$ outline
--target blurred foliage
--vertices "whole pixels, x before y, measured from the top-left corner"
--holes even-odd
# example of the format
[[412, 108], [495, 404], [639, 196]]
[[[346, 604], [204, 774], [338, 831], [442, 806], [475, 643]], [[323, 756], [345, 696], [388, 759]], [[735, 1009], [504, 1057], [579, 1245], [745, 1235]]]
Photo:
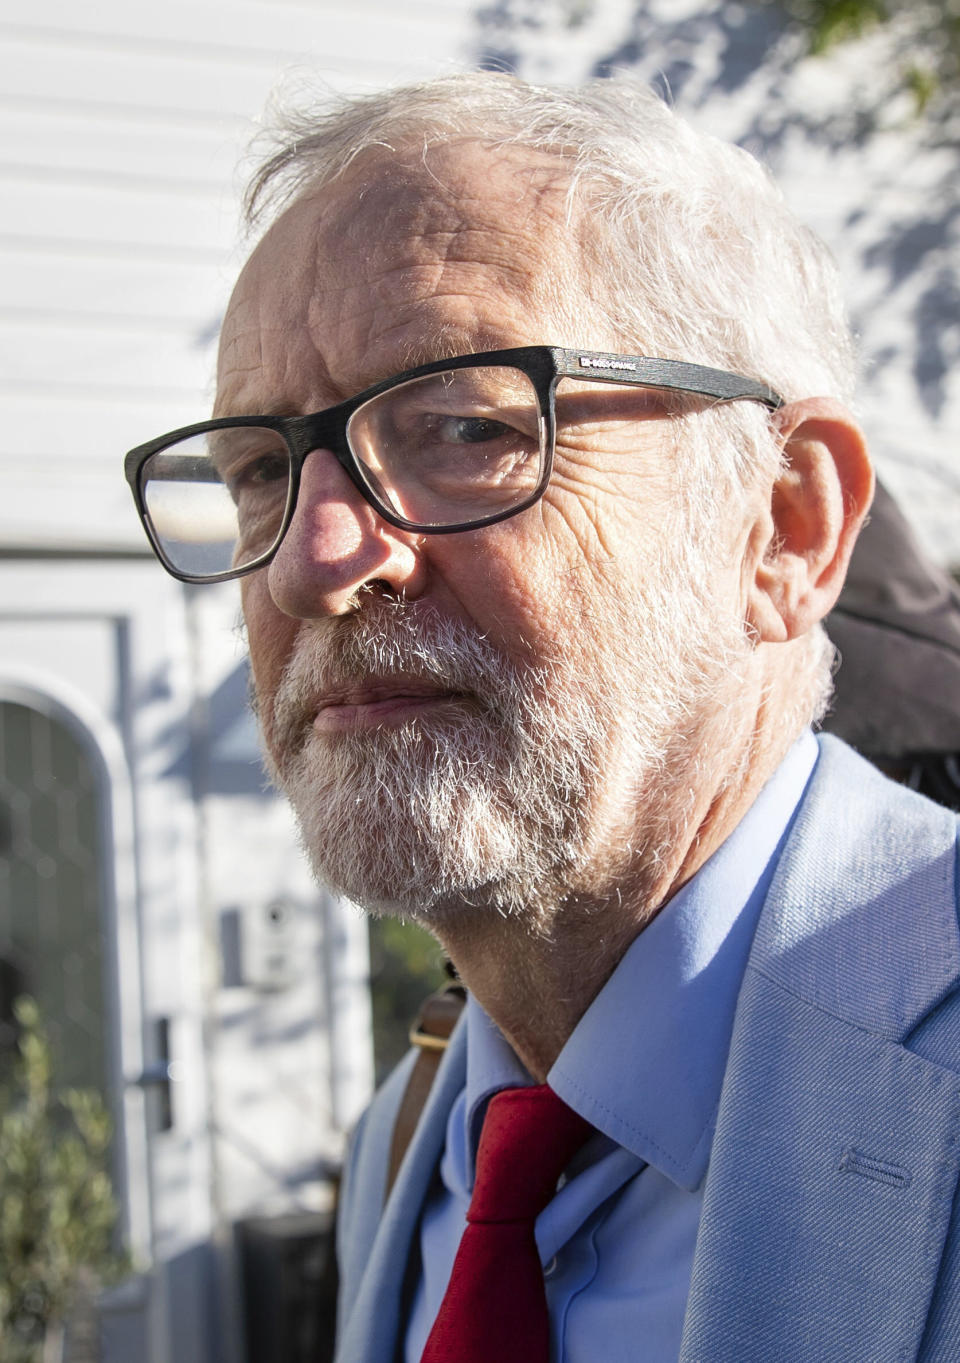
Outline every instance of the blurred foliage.
[[492, 29], [505, 26], [521, 27], [533, 31], [539, 30], [552, 23], [559, 23], [563, 28], [576, 29], [581, 27], [593, 16], [598, 0], [545, 0], [497, 0], [490, 0], [490, 3], [480, 5], [475, 14], [475, 21], [483, 27]]
[[[878, 92], [888, 99], [890, 88], [909, 94], [917, 114], [934, 113], [940, 120], [956, 112], [960, 98], [960, 0], [747, 0], [748, 4], [780, 16], [801, 36], [806, 56], [821, 56], [842, 44], [863, 38], [875, 30], [884, 30], [890, 39], [883, 69], [876, 71]], [[520, 62], [515, 40], [520, 33], [536, 34], [551, 30], [580, 30], [600, 15], [607, 0], [490, 0], [477, 8], [475, 19], [480, 30], [497, 41], [487, 42], [478, 64], [516, 70]], [[651, 6], [647, 0], [637, 0], [636, 17], [654, 16], [663, 25], [677, 21], [668, 16], [665, 7]], [[743, 5], [730, 5], [732, 25], [734, 11], [742, 11]]]
[[425, 998], [445, 982], [443, 952], [433, 937], [421, 927], [389, 917], [370, 920], [370, 961], [376, 1079], [379, 1084], [409, 1049], [409, 1031]]
[[889, 17], [887, 5], [881, 0], [783, 0], [783, 6], [789, 14], [804, 25], [808, 32], [810, 53], [820, 55], [837, 43], [862, 36], [877, 24], [887, 21]]
[[916, 111], [921, 114], [941, 103], [955, 108], [960, 95], [960, 0], [773, 0], [805, 34], [810, 55], [822, 55], [839, 44], [862, 37], [878, 27], [886, 26], [892, 38], [891, 55], [897, 85], [911, 94]]
[[20, 1029], [19, 1056], [12, 1081], [0, 1097], [0, 1357], [4, 1363], [40, 1363], [48, 1329], [65, 1321], [82, 1283], [111, 1281], [128, 1267], [124, 1257], [113, 1252], [112, 1242], [118, 1211], [107, 1169], [112, 1125], [100, 1097], [94, 1090], [55, 1091], [50, 1049], [35, 1001], [21, 997], [13, 1010]]
[[[720, 112], [723, 135], [748, 149], [782, 178], [800, 166], [797, 188], [804, 195], [809, 175], [821, 176], [820, 230], [844, 235], [847, 271], [851, 241], [859, 259], [858, 302], [852, 320], [861, 337], [862, 367], [875, 393], [902, 376], [911, 381], [920, 407], [938, 423], [954, 399], [960, 356], [960, 269], [956, 247], [960, 226], [960, 180], [955, 157], [960, 141], [960, 0], [701, 0], [694, 6], [674, 0], [486, 0], [477, 10], [473, 60], [480, 68], [511, 70], [535, 82], [581, 80], [630, 71], [663, 93], [680, 111], [709, 128], [714, 104]], [[916, 450], [908, 460], [951, 489], [956, 487], [956, 473], [941, 454]], [[833, 158], [844, 162], [843, 180], [833, 196], [828, 190]]]

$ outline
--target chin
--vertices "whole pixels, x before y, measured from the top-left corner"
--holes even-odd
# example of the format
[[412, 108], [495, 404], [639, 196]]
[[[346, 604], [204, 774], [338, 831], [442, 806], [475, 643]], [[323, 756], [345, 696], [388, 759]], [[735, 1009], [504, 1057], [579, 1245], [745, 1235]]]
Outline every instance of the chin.
[[281, 783], [296, 813], [305, 850], [318, 880], [374, 914], [399, 914], [431, 926], [476, 911], [529, 915], [544, 896], [544, 887], [562, 878], [576, 837], [572, 825], [583, 806], [582, 764], [572, 758], [554, 765], [554, 782], [544, 789], [542, 754], [536, 753], [535, 772], [500, 729], [477, 715], [462, 715], [457, 722], [431, 726], [416, 722], [368, 735], [340, 735], [333, 744], [312, 735], [282, 773]]

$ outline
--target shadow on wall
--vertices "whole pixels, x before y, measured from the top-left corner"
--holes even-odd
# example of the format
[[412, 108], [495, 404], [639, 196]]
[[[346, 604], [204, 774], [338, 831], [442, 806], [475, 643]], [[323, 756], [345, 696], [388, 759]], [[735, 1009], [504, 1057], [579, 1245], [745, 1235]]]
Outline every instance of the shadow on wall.
[[[911, 374], [920, 405], [936, 419], [947, 401], [948, 378], [960, 359], [960, 270], [955, 245], [960, 222], [960, 177], [957, 173], [957, 148], [960, 143], [960, 88], [956, 76], [939, 91], [926, 88], [916, 46], [919, 31], [908, 22], [870, 32], [828, 64], [810, 55], [810, 36], [779, 7], [759, 0], [738, 4], [707, 0], [695, 13], [671, 18], [669, 0], [644, 0], [620, 7], [618, 22], [607, 0], [495, 0], [476, 8], [472, 61], [481, 68], [514, 71], [535, 82], [603, 77], [626, 68], [662, 90], [682, 109], [692, 112], [726, 101], [735, 124], [724, 132], [776, 169], [789, 144], [802, 140], [828, 159], [888, 139], [887, 155], [864, 166], [864, 194], [841, 223], [842, 231], [855, 235], [862, 271], [875, 275], [875, 297], [904, 292], [909, 321], [894, 343], [867, 344], [864, 359], [875, 377], [894, 364]], [[920, 157], [929, 171], [922, 193], [904, 193], [900, 183], [905, 168]], [[928, 33], [925, 38], [929, 60], [938, 62]]]
[[[196, 715], [190, 730], [177, 722], [162, 741], [172, 755], [163, 775], [190, 782], [192, 789], [207, 795], [252, 796], [271, 802], [276, 796], [265, 773], [261, 758], [256, 725], [249, 703], [249, 665], [244, 659], [226, 676], [204, 702], [202, 714]], [[142, 705], [149, 697], [142, 696], [135, 702]]]

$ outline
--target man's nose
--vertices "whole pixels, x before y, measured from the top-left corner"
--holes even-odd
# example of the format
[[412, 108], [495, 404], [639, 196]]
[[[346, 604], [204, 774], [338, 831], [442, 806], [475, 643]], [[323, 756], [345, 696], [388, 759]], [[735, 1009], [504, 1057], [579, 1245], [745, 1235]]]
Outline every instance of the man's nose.
[[365, 501], [331, 452], [317, 449], [304, 462], [294, 516], [276, 556], [267, 571], [271, 596], [280, 610], [293, 617], [308, 618], [345, 614], [354, 608], [357, 590], [375, 581], [387, 585], [397, 596], [416, 597], [422, 592], [426, 572], [417, 536], [392, 527]]

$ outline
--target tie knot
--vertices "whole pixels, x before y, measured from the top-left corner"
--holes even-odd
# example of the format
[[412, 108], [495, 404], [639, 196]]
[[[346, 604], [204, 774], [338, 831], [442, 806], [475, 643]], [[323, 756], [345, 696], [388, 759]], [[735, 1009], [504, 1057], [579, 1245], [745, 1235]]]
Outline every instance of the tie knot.
[[593, 1130], [590, 1124], [559, 1098], [547, 1085], [502, 1090], [490, 1100], [481, 1133], [477, 1157], [475, 1183], [467, 1220], [471, 1222], [534, 1221], [550, 1200], [562, 1171]]

